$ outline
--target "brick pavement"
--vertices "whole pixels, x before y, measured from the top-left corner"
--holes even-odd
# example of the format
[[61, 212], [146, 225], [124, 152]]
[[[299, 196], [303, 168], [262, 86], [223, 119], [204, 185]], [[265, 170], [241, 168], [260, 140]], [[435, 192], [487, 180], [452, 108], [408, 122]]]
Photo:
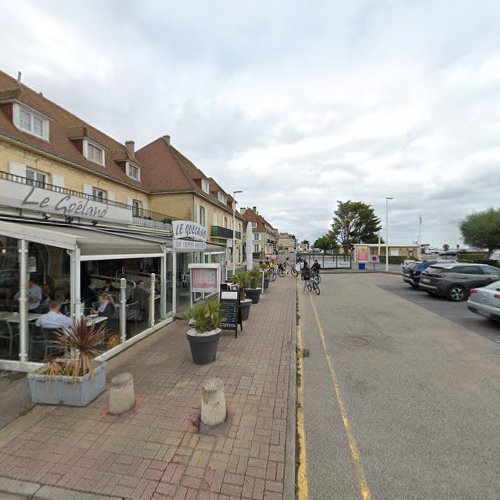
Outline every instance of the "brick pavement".
[[[236, 340], [230, 333], [224, 333], [219, 345], [217, 361], [209, 366], [193, 365], [185, 334], [186, 324], [175, 322], [109, 361], [110, 376], [125, 371], [133, 373], [137, 399], [137, 408], [122, 416], [113, 416], [107, 413], [108, 391], [86, 408], [54, 407], [36, 407], [33, 413], [15, 421], [0, 431], [0, 475], [60, 487], [127, 498], [224, 499], [236, 498], [277, 499], [283, 498], [291, 336], [295, 321], [295, 279], [277, 279], [259, 305], [252, 305], [250, 317]], [[205, 433], [198, 432], [202, 382], [214, 375], [223, 379], [229, 416], [226, 423]]]

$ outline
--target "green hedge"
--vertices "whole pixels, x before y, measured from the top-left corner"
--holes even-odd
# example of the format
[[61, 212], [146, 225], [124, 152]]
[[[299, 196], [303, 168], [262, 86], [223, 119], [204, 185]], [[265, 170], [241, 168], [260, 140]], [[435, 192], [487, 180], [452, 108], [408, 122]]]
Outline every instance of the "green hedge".
[[[405, 260], [409, 260], [409, 257], [405, 256], [389, 256], [388, 260], [389, 264], [400, 264], [404, 262]], [[381, 262], [385, 262], [385, 256], [381, 256], [383, 257], [380, 257]]]
[[482, 259], [461, 256], [459, 256], [458, 259], [459, 262], [485, 264], [500, 268], [500, 262], [494, 260]]

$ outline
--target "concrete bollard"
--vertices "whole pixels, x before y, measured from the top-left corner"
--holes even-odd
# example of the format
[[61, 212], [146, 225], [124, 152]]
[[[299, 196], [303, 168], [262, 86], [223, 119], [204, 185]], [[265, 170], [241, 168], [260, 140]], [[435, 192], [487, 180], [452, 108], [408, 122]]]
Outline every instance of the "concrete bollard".
[[132, 374], [128, 373], [123, 373], [113, 377], [111, 384], [109, 406], [109, 411], [111, 414], [118, 415], [125, 413], [135, 406], [135, 398]]
[[201, 419], [202, 424], [211, 427], [223, 423], [226, 418], [226, 407], [224, 391], [224, 385], [222, 380], [218, 378], [214, 378], [208, 380], [203, 383], [202, 390]]

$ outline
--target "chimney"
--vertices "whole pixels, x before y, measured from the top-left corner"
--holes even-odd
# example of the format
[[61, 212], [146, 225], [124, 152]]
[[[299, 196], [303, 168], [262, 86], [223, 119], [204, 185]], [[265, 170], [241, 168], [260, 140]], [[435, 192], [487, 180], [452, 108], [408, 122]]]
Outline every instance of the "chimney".
[[125, 143], [125, 145], [129, 153], [133, 155], [135, 154], [135, 142], [132, 140], [127, 140]]
[[255, 206], [253, 206], [252, 210], [256, 213], [257, 213], [257, 207]]
[[163, 139], [168, 146], [172, 145], [171, 144], [171, 139], [170, 135], [167, 135], [163, 136]]
[[20, 83], [21, 83], [22, 75], [21, 71], [18, 71], [17, 76], [17, 82]]

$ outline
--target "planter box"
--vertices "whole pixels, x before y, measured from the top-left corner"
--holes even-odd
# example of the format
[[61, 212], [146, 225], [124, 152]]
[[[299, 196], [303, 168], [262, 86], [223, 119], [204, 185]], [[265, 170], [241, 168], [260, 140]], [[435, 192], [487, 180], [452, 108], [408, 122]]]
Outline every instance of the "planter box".
[[205, 333], [200, 334], [193, 328], [186, 333], [186, 336], [189, 342], [194, 364], [204, 365], [215, 361], [216, 359], [217, 352], [221, 331], [220, 329]]
[[240, 302], [240, 309], [241, 319], [242, 321], [246, 321], [249, 317], [250, 310], [252, 302], [250, 299], [245, 299]]
[[28, 383], [33, 403], [75, 406], [86, 406], [105, 390], [106, 385], [107, 365], [105, 362], [96, 365], [92, 380], [89, 374], [82, 377], [75, 378], [68, 376], [53, 376], [47, 377], [44, 373], [45, 368], [36, 371], [28, 374]]
[[251, 289], [253, 288], [246, 288], [245, 291], [247, 298], [251, 299], [253, 304], [255, 304], [259, 303], [260, 297], [262, 290], [261, 288]]

